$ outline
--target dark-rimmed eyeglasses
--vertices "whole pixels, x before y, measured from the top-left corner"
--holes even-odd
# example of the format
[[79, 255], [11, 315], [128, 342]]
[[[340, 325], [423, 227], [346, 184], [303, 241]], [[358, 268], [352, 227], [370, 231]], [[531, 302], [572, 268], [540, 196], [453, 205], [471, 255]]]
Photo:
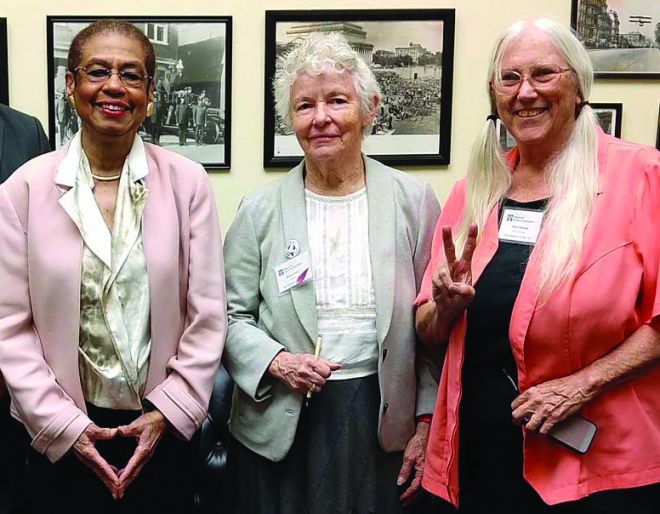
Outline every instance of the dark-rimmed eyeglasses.
[[514, 69], [502, 69], [500, 75], [493, 79], [492, 84], [496, 92], [507, 95], [512, 95], [518, 92], [521, 86], [522, 82], [526, 79], [530, 85], [536, 89], [542, 89], [551, 87], [556, 83], [563, 73], [575, 71], [571, 68], [562, 68], [558, 65], [546, 64], [530, 68], [526, 74]]
[[131, 69], [120, 70], [110, 69], [104, 66], [98, 65], [92, 65], [88, 66], [81, 66], [74, 68], [74, 72], [82, 71], [89, 82], [97, 84], [105, 83], [115, 73], [125, 86], [133, 88], [141, 87], [147, 80], [151, 80], [152, 77], [140, 71]]

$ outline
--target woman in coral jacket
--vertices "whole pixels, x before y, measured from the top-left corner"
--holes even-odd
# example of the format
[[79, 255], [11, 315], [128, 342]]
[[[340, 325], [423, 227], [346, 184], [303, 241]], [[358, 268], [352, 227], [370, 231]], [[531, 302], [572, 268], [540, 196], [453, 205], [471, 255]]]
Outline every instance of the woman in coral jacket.
[[33, 450], [28, 457], [29, 502], [33, 512], [191, 512], [193, 504], [192, 466], [195, 453], [190, 440], [204, 419], [227, 328], [220, 234], [213, 193], [203, 167], [174, 153], [143, 143], [137, 134], [153, 99], [154, 49], [145, 35], [131, 23], [103, 19], [82, 30], [73, 40], [68, 59], [67, 92], [81, 119], [83, 127], [68, 146], [28, 162], [0, 187], [0, 367], [12, 399], [12, 414], [24, 424], [32, 439]]
[[[423, 487], [458, 507], [460, 513], [617, 512], [656, 512], [660, 478], [660, 295], [659, 271], [660, 163], [659, 152], [604, 135], [588, 102], [593, 73], [589, 58], [578, 40], [563, 25], [545, 18], [513, 24], [498, 40], [488, 77], [492, 112], [474, 150], [467, 178], [455, 184], [437, 225], [432, 255], [417, 302], [417, 331], [427, 346], [446, 345], [446, 355], [429, 441]], [[516, 140], [517, 148], [503, 155], [496, 134], [497, 116]], [[577, 427], [566, 437], [566, 423]]]

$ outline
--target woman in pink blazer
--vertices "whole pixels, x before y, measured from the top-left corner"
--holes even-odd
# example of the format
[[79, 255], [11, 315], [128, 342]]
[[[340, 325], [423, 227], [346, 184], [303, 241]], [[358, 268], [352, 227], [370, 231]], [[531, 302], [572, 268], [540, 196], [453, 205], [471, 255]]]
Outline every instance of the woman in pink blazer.
[[67, 147], [30, 161], [0, 187], [0, 367], [12, 399], [12, 414], [24, 424], [33, 441], [28, 463], [32, 509], [37, 512], [87, 512], [93, 504], [95, 512], [188, 512], [190, 507], [192, 438], [203, 421], [225, 338], [226, 312], [220, 234], [212, 189], [203, 167], [182, 157], [143, 142], [136, 134], [153, 101], [154, 49], [146, 37], [131, 24], [104, 19], [79, 32], [70, 47], [66, 90], [81, 119], [83, 127]]

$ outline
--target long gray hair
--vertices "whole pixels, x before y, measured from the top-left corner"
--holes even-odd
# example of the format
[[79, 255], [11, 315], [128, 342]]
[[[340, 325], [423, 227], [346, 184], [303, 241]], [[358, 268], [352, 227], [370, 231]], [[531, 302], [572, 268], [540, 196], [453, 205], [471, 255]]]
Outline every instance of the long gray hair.
[[[552, 198], [548, 205], [544, 229], [537, 251], [537, 256], [541, 264], [541, 291], [547, 293], [557, 288], [574, 270], [582, 247], [584, 232], [592, 211], [599, 185], [598, 178], [597, 145], [597, 120], [593, 110], [585, 104], [577, 114], [576, 123], [567, 143], [561, 152], [555, 156], [549, 165], [548, 176]], [[481, 234], [491, 211], [507, 194], [511, 186], [511, 172], [503, 157], [503, 152], [494, 122], [488, 119], [473, 146], [467, 174], [466, 211], [457, 234], [457, 244], [460, 249], [464, 246], [469, 225], [475, 222]], [[545, 33], [561, 52], [575, 75], [578, 92], [583, 100], [588, 100], [593, 80], [593, 70], [591, 62], [583, 46], [568, 28], [554, 20], [546, 18], [535, 19], [516, 22], [507, 29], [497, 41], [488, 74], [489, 83], [499, 76], [503, 57], [511, 44], [527, 26], [532, 25]], [[496, 114], [496, 107], [491, 93], [491, 111]]]

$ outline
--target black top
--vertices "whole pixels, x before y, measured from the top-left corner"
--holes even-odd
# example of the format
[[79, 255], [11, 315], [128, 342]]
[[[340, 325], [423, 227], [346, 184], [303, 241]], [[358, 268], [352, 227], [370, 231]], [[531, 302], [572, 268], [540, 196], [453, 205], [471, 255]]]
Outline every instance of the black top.
[[[462, 390], [459, 432], [460, 448], [459, 461], [461, 498], [465, 494], [510, 491], [513, 495], [522, 485], [522, 429], [512, 423], [511, 401], [518, 395], [503, 370], [517, 382], [517, 369], [509, 339], [509, 328], [512, 311], [533, 246], [500, 241], [497, 251], [475, 285], [476, 295], [467, 312], [467, 327], [465, 343], [465, 355], [462, 370]], [[503, 206], [543, 210], [548, 200], [521, 203], [506, 198], [500, 209], [500, 218]]]

